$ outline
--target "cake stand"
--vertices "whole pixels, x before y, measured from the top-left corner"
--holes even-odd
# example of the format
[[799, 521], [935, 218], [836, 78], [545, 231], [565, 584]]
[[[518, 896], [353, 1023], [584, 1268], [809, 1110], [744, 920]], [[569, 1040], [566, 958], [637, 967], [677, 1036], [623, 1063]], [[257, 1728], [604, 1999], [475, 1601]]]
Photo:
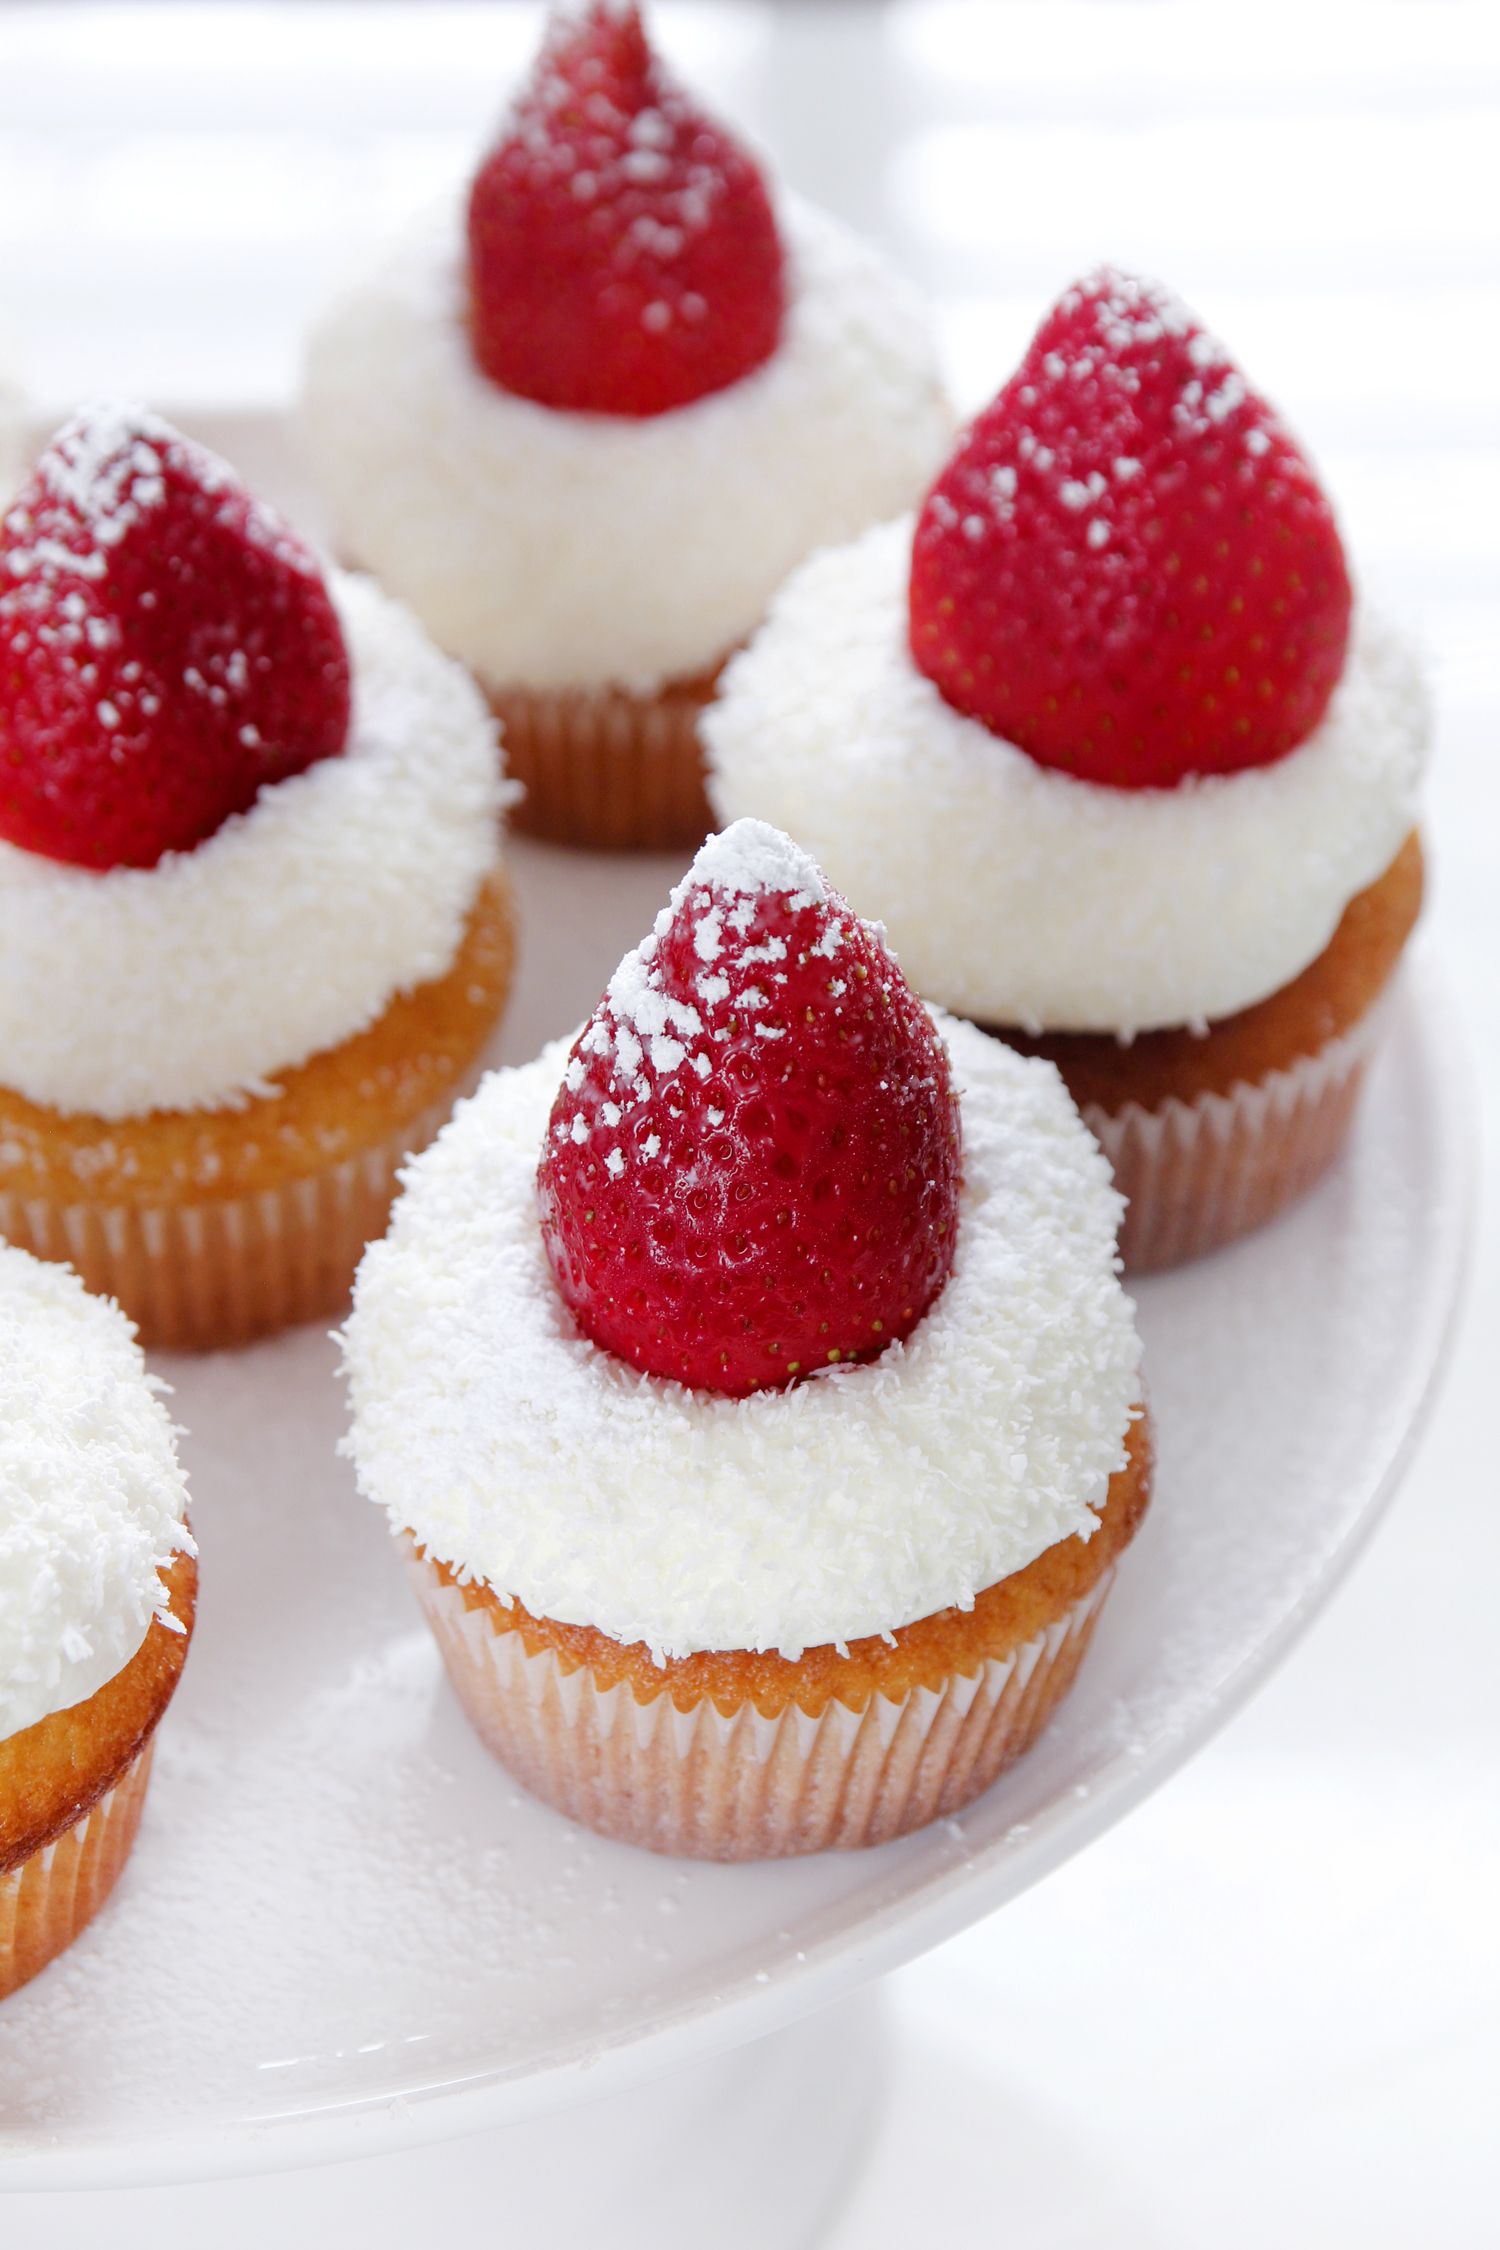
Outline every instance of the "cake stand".
[[[242, 1353], [158, 1363], [174, 1388], [204, 1565], [199, 1631], [182, 1690], [162, 1731], [146, 1823], [115, 1900], [69, 1954], [0, 2009], [0, 2241], [10, 2250], [135, 2249], [177, 2224], [227, 2250], [280, 2233], [295, 2249], [337, 2225], [369, 2250], [485, 2220], [493, 2235], [599, 2226], [621, 2249], [811, 2241], [870, 2124], [879, 2060], [871, 1981], [1027, 1888], [1117, 1820], [1222, 1725], [1309, 1625], [1390, 1499], [1432, 1390], [1459, 1290], [1471, 1205], [1470, 1091], [1441, 981], [1419, 954], [1401, 981], [1348, 1152], [1300, 1208], [1233, 1250], [1137, 1287], [1160, 1455], [1157, 1492], [1072, 1694], [1033, 1753], [963, 1815], [873, 1852], [741, 1868], [674, 1863], [595, 1838], [524, 1796], [474, 1741], [454, 1703], [385, 1531], [336, 1451], [345, 1412], [330, 1340], [307, 1330]], [[516, 846], [524, 968], [496, 1055], [518, 1060], [584, 1017], [621, 952], [647, 928], [680, 866]], [[207, 432], [262, 483], [278, 458], [273, 427]]]

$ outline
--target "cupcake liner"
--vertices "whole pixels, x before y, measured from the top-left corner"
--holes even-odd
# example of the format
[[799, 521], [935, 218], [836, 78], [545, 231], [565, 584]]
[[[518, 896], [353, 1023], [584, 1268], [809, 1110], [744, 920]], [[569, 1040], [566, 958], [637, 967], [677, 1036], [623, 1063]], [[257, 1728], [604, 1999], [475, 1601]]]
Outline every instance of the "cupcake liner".
[[1119, 1241], [1126, 1271], [1139, 1273], [1179, 1264], [1226, 1245], [1270, 1220], [1310, 1188], [1333, 1161], [1346, 1137], [1382, 1012], [1377, 1008], [1324, 1048], [1253, 1083], [1238, 1082], [1228, 1094], [1204, 1093], [1189, 1103], [1173, 1096], [1150, 1111], [1132, 1102], [1114, 1114], [1086, 1103], [1082, 1115], [1106, 1152], [1128, 1206]]
[[748, 1860], [878, 1844], [962, 1809], [1030, 1746], [1071, 1684], [1113, 1577], [1112, 1565], [1056, 1620], [1009, 1654], [894, 1700], [875, 1693], [860, 1710], [832, 1701], [815, 1716], [793, 1706], [771, 1718], [746, 1705], [726, 1715], [705, 1697], [681, 1710], [666, 1691], [643, 1703], [625, 1681], [601, 1690], [586, 1666], [568, 1671], [550, 1649], [528, 1654], [520, 1630], [499, 1626], [428, 1558], [407, 1549], [416, 1589], [461, 1704], [486, 1745], [532, 1793], [602, 1834], [662, 1853], [715, 1860]]
[[73, 1942], [111, 1893], [127, 1859], [139, 1824], [151, 1768], [152, 1744], [148, 1741], [109, 1791], [102, 1795], [74, 1825], [16, 1866], [0, 1874], [0, 2000], [27, 1982]]
[[697, 721], [715, 693], [716, 674], [702, 679], [669, 685], [654, 697], [634, 696], [622, 690], [536, 692], [520, 689], [486, 692], [502, 727], [507, 773], [526, 790], [510, 815], [513, 827], [541, 839], [583, 847], [619, 850], [691, 850], [715, 825], [705, 791]]
[[137, 1205], [79, 1199], [66, 1203], [0, 1189], [0, 1237], [41, 1257], [71, 1263], [91, 1291], [113, 1297], [136, 1324], [145, 1348], [200, 1350], [237, 1345], [286, 1327], [333, 1317], [345, 1307], [363, 1248], [386, 1228], [400, 1166], [432, 1139], [479, 1074], [476, 1070], [463, 1085], [366, 1150], [324, 1170], [245, 1197]]

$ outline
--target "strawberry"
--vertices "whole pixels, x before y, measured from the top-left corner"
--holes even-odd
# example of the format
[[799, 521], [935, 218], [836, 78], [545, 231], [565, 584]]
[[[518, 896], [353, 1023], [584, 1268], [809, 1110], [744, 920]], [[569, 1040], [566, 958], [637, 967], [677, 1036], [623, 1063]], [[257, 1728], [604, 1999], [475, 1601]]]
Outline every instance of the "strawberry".
[[480, 368], [496, 384], [553, 408], [629, 417], [657, 415], [733, 384], [764, 362], [777, 346], [784, 306], [783, 252], [765, 184], [753, 160], [672, 81], [649, 47], [637, 5], [595, 0], [578, 14], [558, 13], [501, 142], [485, 159], [471, 187], [468, 224], [472, 343]]
[[843, 1361], [868, 1359], [911, 1331], [943, 1288], [954, 1258], [960, 1161], [959, 1118], [944, 1047], [875, 928], [858, 920], [803, 852], [766, 824], [744, 819], [705, 845], [646, 940], [624, 960], [574, 1047], [552, 1112], [538, 1176], [543, 1236], [560, 1291], [583, 1332], [637, 1369], [728, 1396], [784, 1386]]
[[1229, 772], [1280, 760], [1316, 728], [1342, 670], [1352, 595], [1335, 519], [1311, 466], [1283, 425], [1184, 306], [1159, 288], [1107, 270], [1069, 289], [1043, 324], [1016, 374], [970, 428], [924, 504], [915, 534], [910, 589], [910, 646], [915, 661], [950, 703], [1048, 765], [1118, 788], [1171, 787], [1189, 775]]
[[254, 800], [259, 790], [343, 749], [351, 709], [349, 667], [338, 620], [311, 553], [289, 528], [240, 488], [224, 463], [153, 416], [128, 407], [84, 411], [58, 434], [0, 524], [0, 837], [33, 852], [88, 867], [152, 866], [168, 851], [189, 851]]

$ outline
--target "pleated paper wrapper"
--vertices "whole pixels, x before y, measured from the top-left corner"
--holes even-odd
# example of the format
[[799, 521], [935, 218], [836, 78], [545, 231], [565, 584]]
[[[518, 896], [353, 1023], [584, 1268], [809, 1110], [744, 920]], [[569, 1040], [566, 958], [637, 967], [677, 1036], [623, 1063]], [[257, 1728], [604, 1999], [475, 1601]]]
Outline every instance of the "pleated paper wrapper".
[[150, 1773], [152, 1746], [149, 1740], [116, 1782], [71, 1828], [0, 1876], [0, 2000], [36, 1975], [73, 1942], [110, 1896], [131, 1849], [140, 1819]]
[[617, 850], [692, 851], [715, 824], [705, 792], [697, 719], [714, 694], [713, 677], [666, 687], [658, 696], [636, 696], [618, 689], [542, 692], [485, 689], [502, 729], [507, 772], [526, 792], [510, 814], [513, 826], [533, 836], [578, 847]]
[[412, 1547], [408, 1565], [459, 1700], [487, 1747], [538, 1797], [602, 1834], [670, 1855], [719, 1860], [748, 1860], [878, 1844], [963, 1808], [1031, 1745], [1073, 1680], [1113, 1577], [1112, 1567], [1050, 1625], [1006, 1655], [895, 1700], [876, 1694], [858, 1711], [834, 1700], [814, 1717], [795, 1707], [767, 1718], [748, 1705], [726, 1716], [707, 1698], [680, 1710], [666, 1691], [642, 1703], [627, 1682], [601, 1689], [587, 1666], [567, 1671], [553, 1651], [527, 1652], [520, 1630], [496, 1625], [490, 1608], [466, 1603], [462, 1588]]
[[146, 1349], [214, 1349], [237, 1345], [290, 1326], [337, 1317], [348, 1301], [354, 1273], [366, 1245], [385, 1231], [401, 1165], [433, 1138], [472, 1079], [380, 1141], [327, 1169], [245, 1197], [142, 1204], [44, 1198], [0, 1190], [0, 1236], [39, 1256], [72, 1264], [91, 1291], [113, 1297], [134, 1321]]
[[1310, 1189], [1335, 1159], [1346, 1137], [1383, 1012], [1378, 1007], [1323, 1049], [1253, 1083], [1238, 1083], [1229, 1094], [1207, 1093], [1188, 1103], [1174, 1096], [1150, 1111], [1132, 1102], [1114, 1114], [1087, 1103], [1082, 1114], [1108, 1156], [1128, 1206], [1120, 1240], [1126, 1270], [1139, 1273], [1181, 1264], [1224, 1246], [1268, 1222]]

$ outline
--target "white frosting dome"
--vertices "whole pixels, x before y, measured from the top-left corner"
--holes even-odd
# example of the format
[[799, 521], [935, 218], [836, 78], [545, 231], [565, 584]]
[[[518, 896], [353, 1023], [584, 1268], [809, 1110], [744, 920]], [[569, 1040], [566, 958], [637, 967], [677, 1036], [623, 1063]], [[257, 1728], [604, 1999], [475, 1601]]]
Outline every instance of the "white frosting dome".
[[411, 616], [366, 580], [330, 574], [349, 649], [355, 699], [347, 749], [270, 788], [192, 852], [168, 855], [155, 868], [94, 872], [0, 843], [0, 1082], [49, 1107], [110, 1117], [224, 1104], [265, 1090], [266, 1078], [364, 1030], [397, 994], [441, 975], [451, 966], [482, 879], [496, 862], [502, 781], [493, 721], [471, 680], [433, 647]]
[[538, 1226], [535, 1169], [570, 1042], [558, 1041], [527, 1067], [493, 1073], [409, 1171], [389, 1236], [366, 1252], [344, 1343], [353, 1404], [351, 1450], [363, 1491], [435, 1556], [543, 1616], [592, 1626], [670, 1657], [705, 1649], [801, 1649], [885, 1631], [976, 1595], [1066, 1537], [1093, 1533], [1140, 1387], [1132, 1309], [1116, 1278], [1115, 1233], [1121, 1207], [1103, 1160], [1051, 1066], [1025, 1060], [968, 1025], [938, 1017], [960, 1092], [965, 1168], [956, 1263], [944, 1291], [910, 1338], [868, 1364], [836, 1367], [789, 1390], [730, 1401], [639, 1374], [580, 1335], [554, 1285]]
[[175, 1454], [173, 1426], [145, 1367], [132, 1327], [114, 1303], [89, 1295], [73, 1271], [0, 1244], [0, 1739], [91, 1697], [137, 1653], [156, 1615], [175, 1628], [161, 1574], [177, 1551], [195, 1551], [185, 1526], [186, 1488]]
[[719, 700], [702, 718], [712, 800], [722, 820], [754, 813], [793, 832], [859, 912], [879, 911], [910, 980], [931, 999], [985, 1021], [1038, 1029], [1132, 1032], [1229, 1016], [1290, 982], [1325, 948], [1348, 902], [1386, 870], [1413, 824], [1429, 731], [1420, 673], [1406, 644], [1368, 612], [1357, 618], [1345, 674], [1317, 731], [1278, 764], [1153, 791], [1114, 790], [1045, 767], [947, 704], [907, 652], [907, 593], [912, 527], [908, 517], [807, 562], [781, 591], [761, 632], [727, 670]]
[[848, 537], [919, 498], [944, 455], [953, 427], [915, 300], [870, 248], [828, 216], [790, 199], [779, 213], [787, 250], [788, 303], [782, 339], [772, 359], [738, 383], [679, 409], [643, 420], [557, 411], [504, 391], [479, 372], [466, 335], [463, 214], [453, 210], [410, 239], [327, 313], [310, 339], [302, 414], [307, 447], [335, 526], [336, 544], [408, 601], [441, 644], [494, 686], [544, 690], [616, 684], [642, 691], [710, 667], [749, 634], [784, 575], [814, 547]]

